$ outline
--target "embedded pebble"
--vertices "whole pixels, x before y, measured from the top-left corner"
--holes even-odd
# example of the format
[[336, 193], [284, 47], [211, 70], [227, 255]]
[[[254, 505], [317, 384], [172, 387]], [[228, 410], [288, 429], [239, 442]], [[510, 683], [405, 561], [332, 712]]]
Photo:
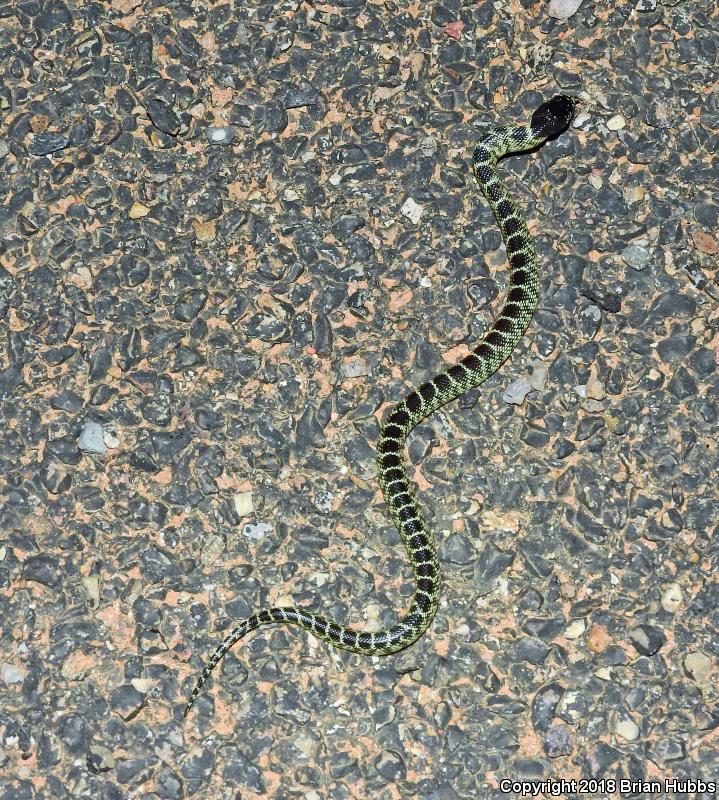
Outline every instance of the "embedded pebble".
[[52, 154], [67, 147], [69, 143], [69, 138], [63, 134], [42, 132], [34, 135], [29, 147], [29, 151], [36, 156]]
[[654, 626], [647, 624], [641, 624], [631, 629], [629, 633], [629, 639], [638, 652], [643, 655], [649, 656], [659, 651], [662, 646], [666, 643], [666, 636], [661, 630]]
[[528, 379], [529, 384], [533, 390], [543, 390], [546, 384], [548, 373], [547, 366], [541, 362], [537, 361], [532, 363], [532, 369]]
[[626, 125], [626, 120], [620, 113], [609, 118], [606, 123], [606, 127], [611, 131], [615, 131], [623, 129]]
[[662, 594], [661, 603], [663, 608], [670, 613], [676, 613], [682, 604], [682, 594], [681, 587], [676, 583], [672, 583], [666, 588]]
[[599, 401], [604, 399], [606, 396], [606, 390], [602, 382], [595, 377], [593, 377], [588, 382], [586, 386], [586, 397]]
[[328, 491], [322, 491], [316, 493], [313, 501], [315, 506], [320, 513], [327, 514], [331, 512], [334, 495]]
[[574, 739], [572, 731], [567, 725], [561, 724], [552, 724], [542, 738], [542, 742], [546, 755], [550, 758], [556, 758], [570, 755], [574, 749]]
[[615, 733], [627, 741], [635, 741], [639, 738], [640, 730], [637, 724], [629, 717], [625, 715], [622, 715], [615, 725]]
[[274, 527], [268, 523], [256, 523], [254, 524], [245, 524], [242, 529], [242, 534], [246, 537], [253, 540], [263, 540]]
[[12, 664], [4, 662], [0, 664], [0, 678], [5, 684], [9, 685], [15, 683], [22, 683], [25, 679], [27, 674], [26, 670]]
[[547, 10], [548, 16], [563, 20], [569, 19], [571, 17], [576, 13], [581, 5], [583, 0], [550, 0]]
[[104, 439], [103, 428], [99, 423], [89, 421], [84, 424], [79, 437], [78, 445], [81, 450], [91, 453], [103, 454], [107, 452], [107, 447]]
[[148, 206], [144, 204], [139, 202], [135, 202], [131, 207], [128, 212], [128, 217], [131, 219], [140, 219], [146, 216], [150, 213], [152, 209]]
[[120, 439], [114, 430], [109, 428], [103, 428], [103, 440], [108, 449], [117, 449], [120, 445]]
[[566, 638], [572, 640], [581, 638], [586, 630], [586, 622], [582, 619], [571, 620], [565, 629], [564, 634]]
[[620, 255], [626, 264], [638, 271], [642, 271], [650, 262], [651, 258], [649, 251], [642, 245], [633, 244], [623, 249]]
[[231, 144], [235, 137], [235, 130], [230, 126], [208, 126], [204, 132], [206, 137], [211, 144], [224, 145]]
[[514, 381], [507, 386], [502, 396], [504, 402], [515, 405], [521, 405], [524, 401], [527, 395], [533, 388], [528, 380], [523, 378]]
[[706, 685], [709, 681], [709, 677], [712, 670], [712, 660], [704, 653], [700, 651], [696, 651], [688, 654], [684, 660], [684, 668], [687, 674], [697, 683], [701, 685]]
[[252, 514], [254, 510], [254, 506], [251, 492], [243, 492], [241, 493], [237, 493], [233, 495], [233, 503], [235, 511], [239, 517], [244, 517]]
[[401, 213], [413, 223], [418, 224], [424, 211], [424, 207], [409, 197], [403, 204], [401, 208]]
[[355, 358], [344, 365], [343, 370], [345, 377], [350, 378], [355, 378], [369, 375], [371, 371], [367, 362], [363, 359]]

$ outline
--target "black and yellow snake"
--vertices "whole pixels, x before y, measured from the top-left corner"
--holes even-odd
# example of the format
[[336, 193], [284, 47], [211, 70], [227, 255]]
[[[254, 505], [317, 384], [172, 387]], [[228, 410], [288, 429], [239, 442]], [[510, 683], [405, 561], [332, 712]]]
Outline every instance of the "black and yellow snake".
[[207, 662], [183, 713], [188, 714], [209, 675], [234, 644], [262, 624], [287, 623], [299, 626], [336, 647], [366, 655], [383, 655], [397, 652], [414, 642], [425, 632], [435, 615], [441, 594], [440, 566], [433, 537], [424, 520], [403, 462], [404, 444], [410, 432], [431, 413], [485, 381], [509, 356], [527, 328], [538, 302], [538, 259], [525, 221], [503, 185], [496, 171], [497, 161], [503, 156], [537, 148], [566, 129], [574, 116], [575, 100], [569, 96], [558, 95], [543, 104], [534, 113], [528, 126], [496, 126], [485, 133], [473, 153], [474, 171], [481, 189], [491, 206], [502, 233], [510, 266], [510, 289], [504, 306], [494, 325], [474, 351], [450, 369], [418, 387], [393, 409], [382, 427], [377, 445], [377, 461], [379, 481], [387, 507], [401, 536], [414, 570], [416, 587], [410, 607], [395, 626], [378, 632], [354, 630], [300, 607], [279, 607], [263, 610], [242, 621], [218, 646]]

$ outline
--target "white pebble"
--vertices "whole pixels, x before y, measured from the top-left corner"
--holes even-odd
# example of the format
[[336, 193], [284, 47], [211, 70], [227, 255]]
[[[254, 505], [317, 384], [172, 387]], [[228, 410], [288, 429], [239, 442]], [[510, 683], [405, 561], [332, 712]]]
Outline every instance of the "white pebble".
[[205, 135], [209, 142], [216, 144], [230, 144], [234, 138], [234, 129], [230, 126], [208, 126], [205, 130]]
[[570, 622], [565, 629], [564, 634], [565, 637], [570, 640], [575, 640], [580, 638], [584, 633], [586, 629], [586, 624], [584, 620], [580, 619], [577, 619]]
[[684, 660], [684, 667], [687, 674], [697, 683], [701, 685], [708, 685], [708, 680], [712, 665], [712, 661], [707, 655], [700, 651], [696, 651], [687, 655]]
[[617, 734], [627, 741], [635, 741], [639, 736], [640, 730], [636, 723], [629, 717], [625, 716], [616, 723], [615, 730]]
[[531, 387], [536, 390], [540, 390], [544, 389], [546, 383], [548, 371], [546, 366], [540, 362], [534, 362], [532, 365], [533, 368], [528, 380]]
[[679, 609], [682, 604], [682, 594], [681, 587], [676, 583], [671, 583], [662, 594], [661, 603], [662, 607], [667, 611], [671, 613], [675, 613]]
[[244, 517], [250, 515], [254, 510], [251, 492], [245, 492], [241, 493], [236, 493], [233, 497], [233, 503], [235, 511], [239, 517]]
[[268, 523], [261, 523], [251, 524], [247, 523], [242, 530], [243, 535], [250, 539], [257, 540], [263, 539], [272, 529], [272, 525]]
[[527, 395], [532, 389], [532, 387], [526, 379], [522, 378], [515, 381], [508, 385], [501, 398], [507, 403], [517, 405], [521, 405], [524, 401]]
[[86, 452], [103, 454], [108, 450], [104, 440], [103, 429], [99, 423], [89, 421], [85, 423], [80, 435], [78, 444], [80, 449]]
[[401, 207], [401, 213], [416, 225], [419, 222], [425, 208], [411, 198], [408, 198]]
[[12, 664], [6, 663], [2, 663], [0, 666], [0, 676], [5, 684], [20, 683], [24, 681], [26, 675], [26, 671]]
[[548, 7], [547, 12], [549, 16], [559, 19], [567, 19], [574, 15], [581, 5], [582, 0], [551, 0]]

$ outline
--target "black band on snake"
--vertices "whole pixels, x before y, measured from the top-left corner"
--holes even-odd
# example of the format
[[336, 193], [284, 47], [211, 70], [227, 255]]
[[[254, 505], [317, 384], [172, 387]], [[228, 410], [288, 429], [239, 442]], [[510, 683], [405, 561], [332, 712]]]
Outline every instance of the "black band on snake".
[[417, 388], [392, 410], [382, 427], [376, 449], [379, 481], [389, 513], [400, 534], [414, 570], [416, 586], [411, 604], [397, 624], [380, 632], [367, 632], [346, 627], [300, 607], [274, 607], [254, 614], [234, 628], [209, 658], [185, 708], [187, 715], [212, 671], [236, 642], [261, 625], [273, 623], [287, 623], [301, 627], [335, 647], [366, 655], [385, 655], [399, 651], [416, 641], [426, 630], [435, 616], [441, 593], [440, 567], [433, 535], [426, 525], [408, 476], [403, 457], [404, 444], [410, 432], [431, 413], [482, 383], [497, 370], [512, 352], [530, 322], [538, 301], [538, 258], [523, 216], [509, 196], [496, 171], [497, 161], [505, 155], [527, 151], [538, 147], [565, 130], [573, 118], [576, 102], [571, 96], [558, 95], [543, 104], [534, 113], [528, 126], [496, 126], [485, 133], [473, 153], [474, 172], [481, 189], [491, 206], [503, 238], [510, 267], [510, 287], [505, 304], [493, 327], [473, 351], [456, 365]]

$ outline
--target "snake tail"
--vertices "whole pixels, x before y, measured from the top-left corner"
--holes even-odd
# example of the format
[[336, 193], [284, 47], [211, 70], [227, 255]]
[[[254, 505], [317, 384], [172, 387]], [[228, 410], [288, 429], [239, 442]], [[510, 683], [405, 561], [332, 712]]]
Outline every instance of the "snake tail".
[[238, 624], [208, 658], [183, 713], [187, 716], [209, 676], [231, 648], [248, 633], [264, 624], [283, 623], [298, 626], [335, 647], [366, 655], [387, 655], [401, 650], [414, 642], [425, 632], [435, 616], [441, 595], [441, 573], [435, 542], [416, 499], [403, 457], [405, 442], [411, 431], [431, 413], [481, 384], [498, 369], [511, 353], [527, 328], [538, 303], [538, 258], [523, 216], [509, 195], [496, 170], [497, 161], [504, 156], [534, 149], [560, 134], [569, 126], [575, 111], [576, 99], [558, 94], [534, 111], [529, 125], [493, 127], [484, 132], [473, 153], [473, 169], [480, 188], [491, 207], [504, 240], [510, 271], [510, 284], [505, 303], [495, 323], [473, 351], [454, 366], [418, 387], [394, 407], [382, 426], [376, 448], [379, 483], [390, 515], [400, 534], [414, 571], [415, 591], [409, 607], [394, 626], [375, 632], [357, 630], [329, 620], [318, 614], [300, 607], [275, 607], [260, 611]]

